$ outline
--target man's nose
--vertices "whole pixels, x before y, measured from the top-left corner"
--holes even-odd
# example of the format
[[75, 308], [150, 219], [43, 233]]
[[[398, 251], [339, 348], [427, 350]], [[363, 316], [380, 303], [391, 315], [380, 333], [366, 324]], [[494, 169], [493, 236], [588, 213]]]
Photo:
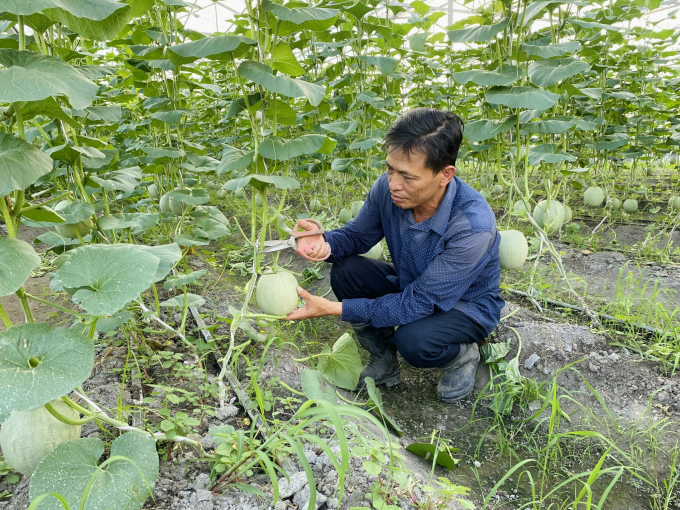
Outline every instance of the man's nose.
[[397, 191], [402, 189], [402, 187], [403, 183], [401, 178], [397, 175], [393, 175], [389, 181], [389, 187], [390, 191]]

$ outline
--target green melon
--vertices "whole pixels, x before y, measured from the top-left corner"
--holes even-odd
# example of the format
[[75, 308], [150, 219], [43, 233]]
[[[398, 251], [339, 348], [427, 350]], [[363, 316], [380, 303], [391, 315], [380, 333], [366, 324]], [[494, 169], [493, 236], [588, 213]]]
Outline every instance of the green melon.
[[166, 213], [172, 213], [169, 202], [169, 198], [170, 198], [167, 193], [160, 198], [160, 202], [159, 203], [161, 212]]
[[525, 216], [527, 212], [528, 212], [524, 201], [523, 200], [519, 200], [514, 203], [513, 208], [513, 212], [517, 214], [515, 215]]
[[245, 190], [242, 188], [238, 188], [234, 193], [235, 197], [238, 198], [244, 198], [245, 196]]
[[500, 231], [501, 239], [499, 252], [500, 254], [500, 265], [502, 269], [516, 269], [522, 266], [525, 262], [528, 255], [528, 244], [526, 238], [522, 232], [515, 230], [508, 230], [506, 231]]
[[492, 190], [492, 195], [497, 196], [502, 194], [503, 192], [503, 187], [497, 183]]
[[486, 175], [482, 175], [479, 180], [480, 184], [483, 188], [486, 188], [489, 183], [489, 180], [488, 180]]
[[227, 194], [227, 191], [225, 190], [219, 190], [218, 192], [217, 190], [216, 196], [218, 199], [222, 199], [226, 198]]
[[255, 205], [258, 207], [262, 207], [263, 205], [263, 199], [261, 194], [259, 193], [258, 192], [255, 196]]
[[544, 200], [538, 203], [535, 208], [533, 214], [535, 222], [548, 233], [552, 233], [558, 231], [564, 223], [564, 209], [561, 203], [553, 198], [548, 205], [548, 200]]
[[[79, 439], [81, 434], [81, 426], [68, 425], [56, 419], [43, 406], [29, 411], [13, 411], [10, 416], [2, 425], [0, 432], [0, 445], [5, 460], [13, 469], [25, 475], [31, 475], [42, 459], [61, 443]], [[60, 399], [56, 399], [50, 403], [59, 413], [70, 419], [79, 420], [79, 414]]]
[[572, 210], [569, 206], [565, 205], [564, 208], [564, 218], [563, 225], [566, 224], [570, 222], [573, 216], [572, 215]]
[[277, 316], [283, 316], [287, 315], [296, 308], [299, 299], [297, 291], [298, 283], [294, 275], [288, 272], [282, 271], [278, 273], [262, 275], [259, 279], [256, 288], [256, 297], [259, 308], [266, 314]]
[[638, 202], [634, 199], [628, 199], [623, 202], [623, 209], [628, 213], [632, 213], [638, 210]]
[[610, 200], [609, 204], [610, 203], [612, 210], [618, 210], [620, 209], [622, 204], [621, 200], [615, 197], [614, 197]]
[[379, 260], [382, 257], [383, 251], [382, 243], [378, 242], [377, 244], [372, 247], [369, 251], [361, 255], [375, 260]]
[[590, 187], [585, 190], [583, 197], [585, 205], [592, 207], [597, 207], [601, 205], [604, 200], [605, 196], [604, 190], [599, 187]]
[[158, 188], [155, 183], [149, 186], [147, 190], [150, 197], [156, 199], [154, 198], [158, 198], [158, 193], [159, 195]]
[[326, 173], [324, 177], [327, 182], [332, 182], [333, 180], [333, 175], [330, 173]]
[[92, 218], [88, 218], [83, 221], [75, 224], [59, 224], [55, 226], [55, 229], [58, 234], [66, 238], [75, 239], [79, 237], [78, 234], [83, 237], [90, 233], [94, 225]]
[[333, 180], [333, 184], [336, 186], [341, 186], [343, 184], [342, 179], [338, 178], [336, 178]]
[[212, 190], [217, 189], [217, 184], [213, 181], [208, 181], [205, 183], [205, 187]]
[[669, 206], [674, 210], [680, 210], [680, 197], [672, 197], [670, 201], [669, 202]]
[[309, 209], [312, 211], [316, 211], [320, 209], [321, 207], [321, 202], [317, 199], [312, 199], [309, 204]]
[[363, 206], [364, 205], [364, 201], [363, 200], [360, 200], [352, 202], [350, 209], [350, 211], [352, 215], [352, 217], [356, 217], [356, 216]]
[[170, 196], [169, 199], [169, 206], [171, 210], [175, 215], [179, 216], [183, 214], [184, 208], [184, 204], [178, 200], [174, 199]]
[[343, 224], [347, 223], [352, 217], [351, 211], [345, 208], [343, 208], [340, 212], [338, 217], [339, 221]]
[[482, 189], [480, 192], [480, 193], [486, 201], [487, 200], [488, 200], [491, 195], [490, 192], [486, 189]]

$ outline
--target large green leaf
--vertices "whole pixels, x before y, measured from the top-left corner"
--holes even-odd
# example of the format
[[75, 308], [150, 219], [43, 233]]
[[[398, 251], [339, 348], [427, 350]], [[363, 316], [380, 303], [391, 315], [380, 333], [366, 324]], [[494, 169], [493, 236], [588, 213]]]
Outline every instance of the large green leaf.
[[535, 147], [531, 147], [529, 150], [528, 160], [530, 165], [536, 166], [543, 162], [550, 164], [558, 163], [564, 161], [572, 162], [577, 160], [576, 156], [558, 150], [558, 147], [554, 144], [542, 144]]
[[535, 85], [542, 87], [549, 87], [563, 80], [584, 72], [590, 70], [590, 65], [578, 58], [570, 58], [548, 59], [539, 60], [531, 63], [528, 68], [528, 76]]
[[352, 390], [356, 389], [362, 368], [361, 361], [356, 343], [349, 333], [345, 333], [334, 344], [332, 350], [326, 346], [323, 352], [326, 355], [319, 357], [318, 369], [328, 381], [337, 386], [345, 389]]
[[302, 80], [289, 78], [284, 76], [274, 76], [271, 68], [267, 65], [252, 61], [246, 60], [240, 64], [237, 71], [240, 76], [257, 84], [272, 92], [288, 97], [298, 98], [299, 97], [306, 97], [313, 106], [318, 106], [324, 98], [325, 92], [325, 88]]
[[245, 170], [252, 163], [254, 156], [254, 151], [245, 152], [231, 146], [225, 144], [223, 150], [222, 159], [217, 169], [217, 174], [220, 175], [228, 172]]
[[363, 55], [358, 57], [359, 60], [368, 64], [378, 67], [378, 68], [382, 74], [387, 75], [392, 74], [398, 67], [400, 61], [395, 58], [391, 57], [379, 56], [367, 56]]
[[52, 159], [34, 146], [19, 138], [6, 133], [0, 132], [0, 198], [15, 190], [23, 190], [35, 183], [38, 179], [52, 170]]
[[521, 131], [532, 134], [561, 134], [566, 132], [575, 126], [575, 122], [550, 119], [546, 120], [537, 121], [525, 124], [521, 127]]
[[326, 30], [333, 25], [338, 15], [338, 10], [327, 8], [307, 7], [289, 8], [276, 4], [270, 0], [263, 0], [261, 6], [264, 11], [272, 13], [282, 22], [279, 28], [279, 35], [287, 35], [294, 31], [308, 30], [315, 31], [321, 31]]
[[323, 135], [308, 134], [291, 140], [283, 140], [279, 138], [270, 138], [266, 140], [259, 146], [258, 150], [259, 154], [266, 158], [282, 161], [286, 161], [299, 156], [315, 153], [331, 154], [338, 142]]
[[228, 181], [222, 188], [228, 190], [235, 191], [248, 185], [250, 185], [259, 190], [263, 189], [268, 185], [273, 185], [279, 189], [297, 189], [300, 187], [300, 183], [293, 178], [285, 176], [267, 175], [252, 174], [246, 176]]
[[229, 222], [222, 212], [217, 207], [211, 206], [204, 206], [200, 209], [206, 213], [206, 216], [199, 218], [194, 221], [194, 235], [206, 239], [215, 240], [229, 234], [228, 224]]
[[290, 126], [295, 125], [297, 121], [297, 115], [294, 109], [282, 100], [276, 99], [271, 101], [266, 109], [265, 118], [273, 122], [275, 120], [279, 124]]
[[[24, 241], [17, 239], [6, 237], [0, 237], [0, 297], [15, 293], [29, 279], [32, 271], [40, 265], [40, 258], [31, 245]], [[1, 196], [0, 200], [5, 200]]]
[[72, 166], [76, 165], [83, 157], [88, 158], [90, 167], [92, 165], [91, 161], [101, 159], [103, 163], [107, 159], [105, 154], [93, 147], [72, 145], [65, 143], [60, 145], [48, 148], [44, 153], [48, 155], [54, 160], [62, 161]]
[[[452, 457], [450, 455], [444, 448], [438, 448], [437, 445], [430, 443], [412, 443], [405, 448], [407, 450], [429, 461], [429, 462], [436, 461], [436, 464], [444, 467], [449, 470], [455, 469], [460, 460]], [[452, 448], [451, 451], [457, 451], [460, 449]]]
[[[185, 305], [184, 294], [182, 294], [161, 302], [158, 304], [163, 307], [167, 307], [184, 308]], [[199, 307], [205, 304], [205, 300], [202, 296], [191, 293], [187, 293], [187, 307]]]
[[463, 132], [465, 138], [472, 142], [478, 142], [492, 138], [493, 138], [500, 133], [510, 130], [514, 125], [516, 121], [515, 117], [511, 116], [499, 121], [495, 120], [483, 120], [473, 121], [465, 125], [464, 134]]
[[65, 200], [54, 206], [54, 211], [60, 215], [64, 224], [75, 224], [83, 221], [95, 214], [95, 209], [92, 204], [85, 202]]
[[0, 102], [33, 101], [44, 99], [50, 96], [63, 95], [67, 97], [73, 107], [80, 109], [87, 107], [91, 104], [97, 92], [97, 86], [69, 64], [57, 58], [28, 51], [17, 51], [10, 49], [0, 49], [0, 64], [7, 69], [0, 69]]
[[579, 26], [583, 28], [590, 28], [598, 30], [619, 31], [624, 31], [625, 29], [621, 27], [595, 22], [589, 22], [581, 20], [573, 19], [567, 19], [566, 22]]
[[303, 75], [305, 71], [296, 58], [290, 45], [286, 43], [278, 43], [272, 51], [273, 60], [272, 65], [273, 69], [295, 77]]
[[499, 22], [493, 25], [486, 25], [462, 29], [449, 31], [448, 35], [450, 42], [485, 42], [490, 40], [507, 27], [510, 21], [509, 18], [505, 18]]
[[65, 122], [76, 128], [80, 129], [82, 127], [80, 123], [65, 112], [63, 108], [59, 105], [53, 97], [50, 96], [46, 98], [38, 101], [29, 101], [21, 103], [21, 110], [24, 122], [30, 120], [37, 116], [41, 116], [47, 118], [56, 118]]
[[473, 70], [453, 73], [453, 77], [456, 82], [464, 85], [470, 82], [482, 86], [504, 86], [512, 84], [522, 76], [522, 70], [515, 66], [508, 65], [503, 68], [501, 72], [482, 70]]
[[353, 121], [337, 121], [332, 123], [328, 123], [320, 124], [321, 128], [332, 133], [343, 136], [346, 136], [352, 133], [356, 130], [360, 123], [357, 119]]
[[168, 275], [178, 261], [182, 258], [182, 254], [181, 250], [177, 244], [173, 243], [172, 244], [151, 246], [140, 245], [136, 245], [136, 248], [142, 251], [152, 255], [160, 259], [159, 265], [153, 278], [153, 283], [161, 281]]
[[5, 421], [13, 410], [20, 411], [37, 408], [54, 399], [65, 395], [89, 377], [94, 363], [94, 342], [74, 329], [53, 328], [47, 323], [30, 323], [11, 327], [0, 333], [0, 403], [0, 422]]
[[537, 110], [545, 110], [552, 107], [559, 99], [559, 95], [545, 90], [526, 86], [519, 86], [515, 87], [495, 87], [486, 92], [486, 101], [492, 104], [501, 104], [513, 108], [523, 108]]
[[[45, 457], [31, 477], [29, 495], [31, 501], [43, 494], [56, 493], [60, 494], [65, 498], [72, 509], [92, 510], [115, 509], [138, 510], [153, 493], [159, 470], [159, 459], [156, 449], [155, 440], [148, 435], [140, 432], [128, 432], [112, 441], [109, 459], [114, 459], [104, 467], [97, 464], [104, 451], [104, 444], [99, 438], [84, 438], [61, 444]], [[40, 510], [63, 510], [60, 502], [55, 498], [47, 498], [39, 506]], [[89, 490], [87, 498], [82, 497]]]
[[179, 189], [171, 191], [168, 195], [172, 199], [185, 204], [195, 206], [207, 203], [210, 199], [210, 195], [208, 191], [203, 189]]
[[237, 35], [221, 35], [219, 36], [207, 37], [194, 41], [176, 45], [170, 46], [167, 49], [169, 59], [176, 65], [191, 63], [201, 58], [206, 58], [216, 60], [228, 60], [233, 58], [233, 53], [243, 45], [255, 45], [256, 41], [248, 37]]
[[324, 385], [322, 374], [318, 370], [304, 369], [301, 375], [301, 383], [302, 389], [306, 397], [311, 400], [326, 400], [334, 404], [337, 404], [337, 396], [332, 387]]
[[100, 174], [93, 174], [89, 176], [89, 180], [94, 182], [100, 187], [106, 190], [119, 190], [127, 193], [131, 193], [141, 181], [142, 177], [142, 170], [138, 167], [132, 167], [108, 172]]
[[537, 56], [544, 59], [563, 56], [565, 54], [579, 51], [582, 47], [580, 42], [576, 41], [567, 41], [569, 42], [539, 44], [535, 42], [521, 44], [520, 49], [525, 52], [529, 56]]
[[156, 256], [141, 250], [135, 245], [88, 245], [76, 249], [62, 267], [57, 270], [55, 277], [52, 281], [53, 286], [56, 282], [72, 295], [72, 299], [91, 315], [111, 315], [119, 311], [130, 301], [135, 299], [155, 281], [155, 275], [159, 267], [160, 259]]
[[130, 229], [130, 233], [134, 236], [139, 235], [153, 228], [159, 221], [159, 213], [118, 213], [107, 216], [103, 216], [98, 219], [98, 223], [102, 230], [113, 230]]

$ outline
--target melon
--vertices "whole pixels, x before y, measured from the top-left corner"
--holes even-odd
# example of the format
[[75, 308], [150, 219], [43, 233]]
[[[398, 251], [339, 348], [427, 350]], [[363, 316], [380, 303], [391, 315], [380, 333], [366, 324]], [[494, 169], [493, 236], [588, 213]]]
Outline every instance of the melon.
[[519, 215], [523, 216], [528, 212], [524, 201], [523, 200], [519, 200], [514, 203], [513, 208], [513, 212]]
[[338, 217], [339, 221], [343, 224], [347, 223], [352, 217], [351, 211], [345, 208], [343, 208], [340, 212]]
[[632, 213], [638, 210], [638, 202], [634, 199], [628, 199], [623, 202], [623, 209], [628, 213]]
[[483, 188], [486, 188], [489, 183], [488, 179], [487, 179], [486, 175], [482, 175], [479, 180], [480, 184]]
[[605, 196], [604, 190], [599, 187], [590, 187], [585, 190], [583, 197], [585, 205], [592, 207], [597, 207], [601, 205], [604, 200]]
[[217, 185], [216, 183], [212, 181], [209, 181], [205, 183], [205, 187], [212, 190], [217, 189]]
[[150, 197], [153, 198], [157, 198], [159, 193], [158, 190], [158, 188], [155, 183], [149, 186], [147, 190]]
[[313, 211], [319, 210], [321, 207], [321, 202], [317, 199], [313, 199], [310, 201], [309, 208], [312, 212]]
[[327, 182], [332, 182], [333, 180], [333, 175], [330, 173], [326, 173], [324, 177]]
[[490, 196], [490, 192], [486, 189], [482, 189], [480, 192], [480, 193], [485, 200], [488, 200]]
[[236, 198], [244, 198], [245, 196], [245, 190], [242, 188], [240, 188], [236, 190], [234, 194]]
[[616, 210], [620, 209], [622, 204], [620, 199], [619, 199], [615, 197], [610, 200], [610, 203], [612, 210]]
[[341, 186], [343, 184], [342, 179], [338, 178], [336, 178], [333, 180], [333, 184], [336, 186]]
[[572, 210], [569, 206], [565, 205], [564, 208], [564, 218], [563, 225], [566, 224], [570, 222], [573, 216], [572, 215]]
[[674, 210], [680, 210], [680, 197], [672, 197], [670, 201], [669, 202], [670, 207]]
[[536, 206], [533, 213], [534, 219], [538, 225], [548, 233], [552, 233], [559, 230], [563, 224], [564, 220], [564, 209], [561, 203], [554, 199], [549, 202], [546, 200], [539, 202]]
[[356, 216], [363, 206], [364, 205], [364, 201], [362, 200], [358, 200], [360, 201], [355, 201], [351, 203], [350, 211], [352, 215], [352, 217], [356, 217]]
[[500, 185], [498, 184], [494, 186], [492, 190], [492, 195], [497, 196], [503, 193], [503, 187]]
[[167, 193], [161, 197], [161, 198], [159, 202], [161, 212], [166, 213], [172, 213], [172, 211], [169, 204], [169, 197]]
[[[29, 411], [13, 411], [10, 416], [2, 425], [0, 432], [0, 445], [6, 462], [15, 470], [25, 475], [31, 475], [42, 459], [61, 443], [79, 439], [81, 434], [81, 426], [68, 425], [56, 419], [43, 406]], [[76, 420], [80, 418], [78, 413], [59, 398], [50, 403], [59, 413], [70, 419]]]
[[500, 265], [502, 269], [516, 269], [522, 266], [525, 262], [528, 255], [528, 244], [526, 238], [523, 233], [517, 230], [508, 230], [506, 231], [500, 231], [501, 239], [499, 251], [500, 255]]
[[66, 238], [75, 239], [79, 237], [83, 237], [89, 233], [93, 229], [94, 224], [91, 218], [88, 218], [84, 220], [75, 224], [59, 224], [55, 226], [55, 229], [58, 234]]
[[258, 192], [255, 196], [255, 205], [258, 207], [262, 207], [263, 203], [263, 199], [261, 194], [259, 193]]
[[262, 275], [258, 281], [256, 288], [256, 297], [259, 308], [266, 314], [276, 316], [286, 316], [296, 308], [299, 299], [297, 291], [298, 283], [294, 275], [288, 272], [282, 271], [278, 273]]
[[169, 206], [171, 210], [175, 215], [179, 216], [183, 214], [184, 208], [184, 204], [178, 200], [174, 199], [170, 196], [169, 199]]
[[227, 194], [227, 191], [225, 190], [219, 190], [218, 192], [217, 190], [216, 196], [218, 199], [222, 199], [226, 198]]
[[375, 260], [379, 260], [382, 256], [383, 252], [383, 248], [381, 243], [379, 241], [377, 244], [372, 247], [369, 251], [361, 255]]

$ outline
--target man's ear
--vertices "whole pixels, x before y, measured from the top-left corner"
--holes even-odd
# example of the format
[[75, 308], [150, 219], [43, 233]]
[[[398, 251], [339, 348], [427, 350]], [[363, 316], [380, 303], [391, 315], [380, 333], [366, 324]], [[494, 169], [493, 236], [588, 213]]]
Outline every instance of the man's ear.
[[440, 184], [442, 186], [446, 186], [453, 178], [455, 174], [456, 169], [454, 165], [448, 165], [439, 174], [442, 178]]

